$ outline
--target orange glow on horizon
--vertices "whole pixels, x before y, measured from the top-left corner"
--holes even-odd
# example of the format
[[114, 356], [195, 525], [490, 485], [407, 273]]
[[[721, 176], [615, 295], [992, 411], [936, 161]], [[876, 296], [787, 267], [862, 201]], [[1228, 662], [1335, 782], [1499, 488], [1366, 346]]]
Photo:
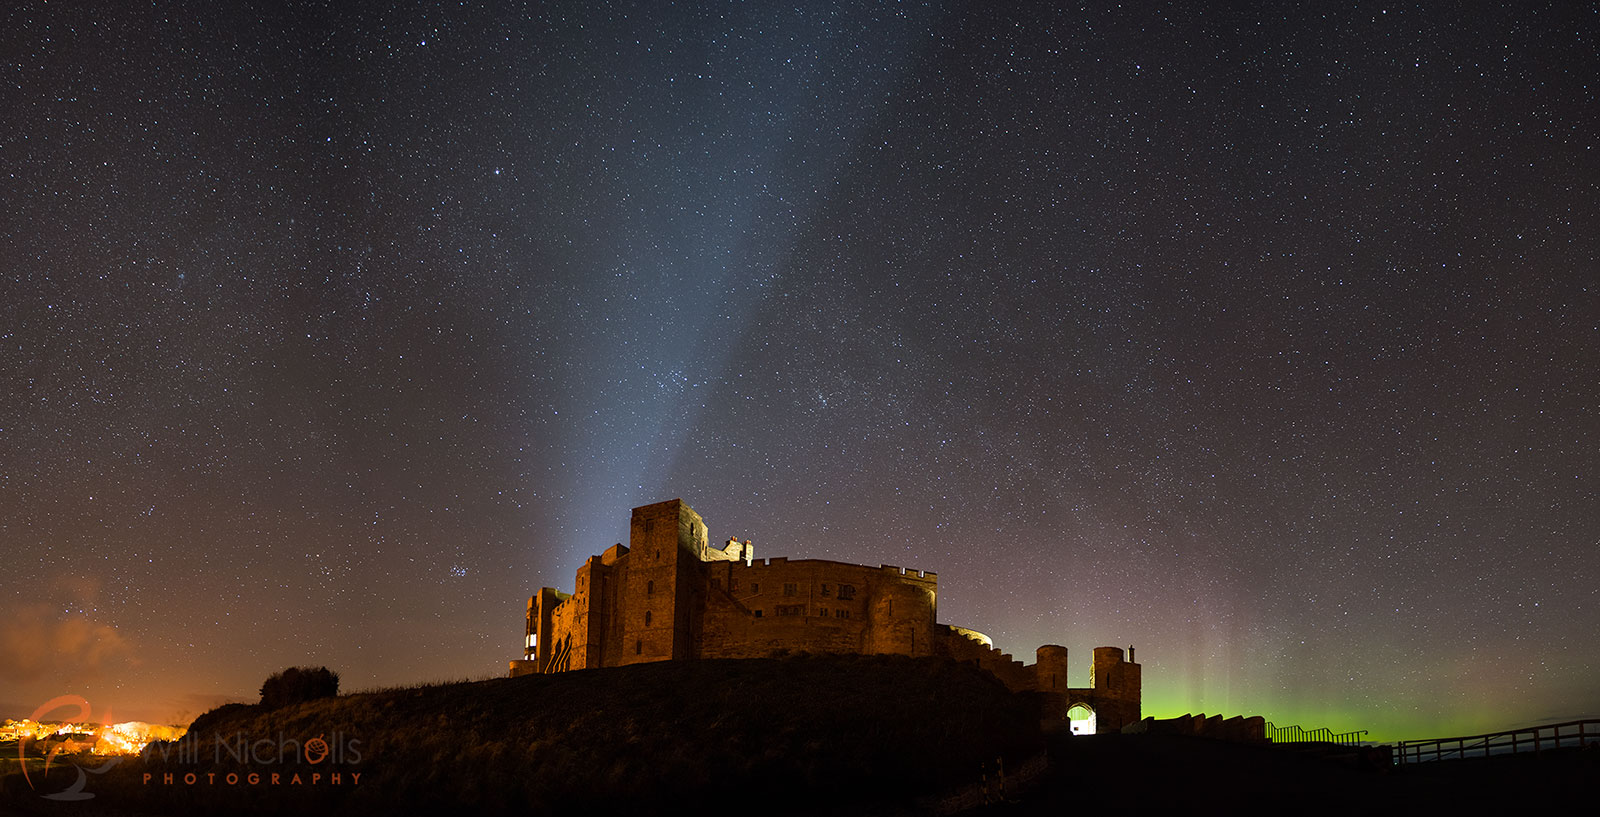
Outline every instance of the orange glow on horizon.
[[0, 740], [13, 740], [35, 742], [62, 743], [65, 754], [83, 750], [98, 755], [128, 755], [137, 754], [153, 741], [181, 739], [187, 731], [187, 726], [162, 725], [133, 721], [107, 725], [92, 723], [42, 722], [24, 719], [0, 721]]

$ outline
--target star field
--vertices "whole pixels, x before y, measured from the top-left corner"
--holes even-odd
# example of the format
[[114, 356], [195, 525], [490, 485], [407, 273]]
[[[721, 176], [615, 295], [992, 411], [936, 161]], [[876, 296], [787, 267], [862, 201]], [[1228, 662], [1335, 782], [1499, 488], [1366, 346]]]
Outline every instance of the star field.
[[376, 11], [335, 4], [24, 6], [1, 11], [0, 366], [10, 384], [0, 401], [0, 705], [11, 718], [68, 691], [144, 719], [187, 719], [291, 664], [328, 664], [350, 689], [497, 674], [520, 652], [522, 603], [541, 585], [569, 588], [580, 560], [624, 538], [629, 507], [682, 496], [718, 535], [754, 539], [758, 555], [902, 565], [940, 573], [940, 621], [979, 629], [1022, 658], [1043, 642], [1067, 645], [1086, 678], [1089, 647], [1133, 644], [1144, 667], [1146, 715], [1247, 714], [1391, 739], [1465, 733], [1600, 713], [1600, 456], [1600, 147], [1600, 16], [1590, 4], [1515, 3], [1472, 10], [1358, 2], [1333, 9], [1139, 4], [1137, 8], [1003, 9], [981, 4], [600, 4], [435, 5]]

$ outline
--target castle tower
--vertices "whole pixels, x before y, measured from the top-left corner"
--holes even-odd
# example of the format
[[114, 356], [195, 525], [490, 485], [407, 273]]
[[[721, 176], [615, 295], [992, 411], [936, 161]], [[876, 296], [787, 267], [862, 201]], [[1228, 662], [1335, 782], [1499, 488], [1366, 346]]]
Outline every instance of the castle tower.
[[1068, 650], [1065, 646], [1047, 644], [1036, 649], [1036, 663], [1032, 668], [1034, 675], [1034, 690], [1038, 693], [1041, 721], [1047, 725], [1060, 725], [1062, 729], [1067, 722], [1069, 680], [1068, 675]]
[[606, 642], [604, 635], [613, 606], [609, 591], [612, 569], [600, 556], [592, 556], [578, 569], [575, 579], [575, 591], [569, 605], [567, 633], [566, 639], [559, 645], [552, 645], [551, 660], [565, 669], [578, 669], [602, 666]]
[[1040, 692], [1053, 693], [1065, 693], [1069, 686], [1068, 679], [1068, 651], [1066, 647], [1055, 645], [1044, 645], [1037, 648], [1035, 665], [1036, 681], [1035, 689]]
[[1141, 719], [1142, 671], [1141, 665], [1124, 660], [1123, 649], [1115, 647], [1098, 647], [1093, 650], [1094, 658], [1092, 680], [1098, 723], [1101, 731], [1120, 729], [1122, 725], [1135, 722]]
[[[925, 656], [934, 654], [933, 633], [935, 594], [933, 587], [905, 582], [889, 581], [876, 587], [868, 609], [869, 627], [866, 636], [867, 653], [893, 654]], [[892, 573], [895, 568], [884, 567]]]
[[630, 544], [626, 580], [621, 583], [625, 596], [619, 605], [621, 639], [617, 655], [607, 657], [606, 665], [619, 665], [693, 657], [693, 626], [695, 609], [703, 605], [704, 589], [699, 586], [699, 566], [707, 545], [706, 527], [699, 515], [679, 499], [634, 508], [630, 526]]

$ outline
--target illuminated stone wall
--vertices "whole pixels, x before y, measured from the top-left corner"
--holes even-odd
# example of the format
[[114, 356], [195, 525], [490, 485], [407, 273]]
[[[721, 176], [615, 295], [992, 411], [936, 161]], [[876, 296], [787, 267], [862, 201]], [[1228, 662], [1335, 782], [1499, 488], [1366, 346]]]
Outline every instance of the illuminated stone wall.
[[697, 645], [697, 657], [714, 658], [768, 657], [799, 652], [928, 655], [937, 654], [932, 635], [937, 575], [888, 567], [873, 568], [824, 560], [793, 560], [775, 558], [750, 562], [715, 561], [706, 563], [706, 598]]
[[1096, 710], [1099, 731], [1114, 731], [1140, 718], [1140, 666], [1124, 660], [1120, 648], [1096, 648], [1089, 688], [1069, 688], [1067, 650], [1054, 644], [1039, 648], [1036, 665], [1027, 665], [995, 647], [980, 633], [937, 623], [937, 574], [891, 566], [870, 567], [824, 560], [750, 559], [748, 547], [734, 542], [725, 551], [709, 547], [703, 519], [679, 499], [633, 509], [628, 546], [617, 544], [579, 567], [571, 596], [546, 587], [527, 604], [525, 659], [511, 662], [511, 675], [695, 658], [755, 658], [810, 653], [940, 656], [976, 663], [1014, 690], [1040, 693], [1046, 719], [1064, 719], [1067, 708], [1080, 702]]

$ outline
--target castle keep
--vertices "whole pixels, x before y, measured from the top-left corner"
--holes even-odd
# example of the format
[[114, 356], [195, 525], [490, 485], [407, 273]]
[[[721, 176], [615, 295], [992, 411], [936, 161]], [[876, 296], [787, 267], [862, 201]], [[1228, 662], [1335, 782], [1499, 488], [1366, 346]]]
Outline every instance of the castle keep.
[[1089, 687], [1068, 687], [1068, 649], [1053, 644], [1039, 647], [1030, 666], [995, 648], [981, 632], [936, 623], [937, 574], [884, 565], [876, 568], [824, 560], [754, 559], [750, 543], [731, 540], [721, 549], [709, 545], [702, 517], [679, 499], [633, 508], [628, 545], [617, 544], [579, 566], [572, 594], [545, 587], [528, 600], [523, 659], [510, 662], [511, 676], [660, 661], [705, 658], [759, 658], [798, 652], [938, 656], [977, 663], [1015, 691], [1040, 692], [1047, 719], [1065, 721], [1068, 709], [1080, 705], [1093, 710], [1098, 732], [1114, 731], [1141, 718], [1141, 667], [1116, 647], [1094, 648]]

